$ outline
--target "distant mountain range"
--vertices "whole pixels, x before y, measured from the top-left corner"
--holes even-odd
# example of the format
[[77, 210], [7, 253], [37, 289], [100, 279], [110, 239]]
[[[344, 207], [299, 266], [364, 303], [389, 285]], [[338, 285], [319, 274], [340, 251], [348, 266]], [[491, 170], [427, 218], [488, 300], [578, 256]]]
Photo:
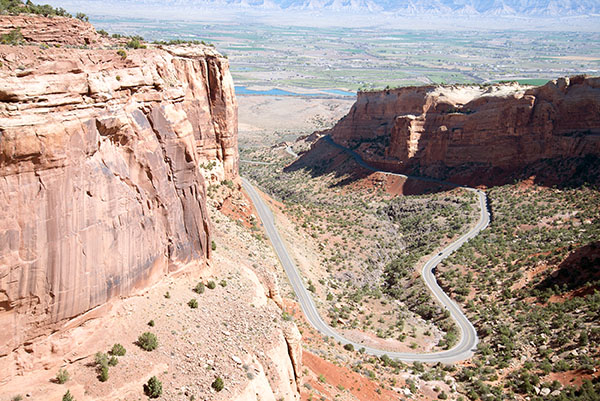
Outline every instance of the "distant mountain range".
[[[563, 16], [586, 15], [600, 15], [600, 0], [594, 0], [202, 0], [198, 1], [190, 0], [169, 0], [159, 2], [164, 5], [183, 6], [204, 6], [208, 5], [276, 10], [291, 10], [351, 12], [383, 12], [413, 15], [441, 15], [532, 16]], [[152, 1], [142, 0], [143, 3], [152, 3]]]

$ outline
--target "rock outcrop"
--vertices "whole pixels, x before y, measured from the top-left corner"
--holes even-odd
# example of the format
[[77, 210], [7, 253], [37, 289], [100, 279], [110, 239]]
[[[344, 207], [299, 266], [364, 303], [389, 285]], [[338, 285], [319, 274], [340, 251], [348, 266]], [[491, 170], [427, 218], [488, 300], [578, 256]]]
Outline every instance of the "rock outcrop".
[[34, 15], [23, 14], [14, 16], [0, 15], [0, 35], [8, 33], [18, 28], [25, 41], [49, 45], [87, 46], [100, 42], [105, 41], [100, 34], [99, 35], [91, 24], [75, 18], [70, 18], [58, 16], [46, 17]]
[[544, 159], [580, 157], [600, 154], [600, 78], [578, 76], [558, 79], [540, 87], [522, 87], [517, 84], [504, 84], [488, 86], [435, 86], [413, 87], [375, 92], [359, 93], [357, 101], [350, 111], [329, 133], [335, 142], [354, 148], [365, 160], [375, 165], [402, 172], [411, 172], [445, 179], [457, 170], [501, 175], [505, 172], [515, 170]]
[[114, 50], [0, 46], [0, 219], [0, 345], [0, 358], [19, 345], [59, 328], [61, 323], [103, 304], [112, 298], [128, 295], [155, 282], [159, 277], [192, 263], [201, 265], [210, 254], [210, 224], [206, 209], [205, 180], [235, 179], [237, 175], [237, 106], [227, 60], [208, 46], [185, 46], [130, 50], [126, 56]]

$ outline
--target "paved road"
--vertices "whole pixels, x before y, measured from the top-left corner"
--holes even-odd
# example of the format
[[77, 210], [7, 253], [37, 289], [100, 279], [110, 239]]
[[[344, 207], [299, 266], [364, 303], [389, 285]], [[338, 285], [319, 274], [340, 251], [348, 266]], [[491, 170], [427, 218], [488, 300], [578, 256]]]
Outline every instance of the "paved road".
[[[364, 348], [366, 353], [378, 356], [386, 355], [397, 360], [408, 362], [414, 361], [451, 363], [470, 358], [478, 342], [476, 330], [460, 309], [443, 291], [437, 283], [434, 274], [434, 269], [441, 261], [467, 241], [475, 236], [489, 225], [489, 215], [486, 205], [486, 195], [481, 191], [468, 187], [464, 188], [477, 194], [479, 200], [480, 218], [476, 226], [425, 263], [421, 273], [423, 279], [435, 298], [450, 312], [451, 316], [456, 322], [461, 332], [460, 340], [452, 349], [433, 353], [419, 353], [393, 352], [365, 346], [359, 343], [348, 340], [327, 325], [320, 316], [312, 298], [305, 286], [294, 263], [288, 253], [275, 227], [272, 213], [250, 182], [242, 177], [243, 186], [256, 208], [268, 236], [284, 268], [298, 299], [301, 308], [307, 319], [319, 332], [334, 339], [343, 344], [352, 344], [355, 349]], [[355, 158], [360, 165], [374, 171], [378, 171], [368, 165], [355, 153], [325, 138], [331, 143], [349, 153]], [[411, 177], [428, 181], [443, 183], [447, 185], [456, 185], [429, 178]], [[384, 172], [384, 173], [406, 177], [400, 174]]]

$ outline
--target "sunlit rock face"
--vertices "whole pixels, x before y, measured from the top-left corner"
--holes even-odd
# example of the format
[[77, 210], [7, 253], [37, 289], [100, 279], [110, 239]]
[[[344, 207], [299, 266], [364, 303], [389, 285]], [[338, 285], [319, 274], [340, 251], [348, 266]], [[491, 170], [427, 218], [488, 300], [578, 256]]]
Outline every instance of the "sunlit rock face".
[[[236, 178], [238, 165], [237, 140], [237, 106], [227, 60], [208, 46], [185, 46], [129, 50], [125, 57], [114, 50], [99, 50], [0, 46], [0, 176], [0, 328], [0, 356], [6, 355], [17, 346], [59, 328], [64, 320], [83, 314], [115, 297], [126, 296], [153, 283], [162, 276], [192, 263], [201, 266], [210, 255], [210, 224], [206, 206], [206, 182]], [[210, 170], [200, 167], [210, 163]]]
[[359, 93], [357, 101], [349, 113], [329, 133], [336, 142], [355, 148], [366, 160], [395, 170], [444, 177], [449, 168], [461, 168], [473, 171], [512, 171], [543, 159], [577, 157], [600, 154], [600, 78], [578, 77], [558, 79], [540, 87], [533, 88], [510, 84], [487, 86], [435, 86], [413, 87], [375, 92]]

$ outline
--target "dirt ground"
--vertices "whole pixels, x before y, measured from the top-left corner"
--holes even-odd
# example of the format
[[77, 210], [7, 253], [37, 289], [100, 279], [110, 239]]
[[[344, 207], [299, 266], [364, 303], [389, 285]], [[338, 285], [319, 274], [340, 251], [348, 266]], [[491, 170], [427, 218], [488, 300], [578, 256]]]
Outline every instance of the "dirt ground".
[[269, 146], [285, 141], [292, 141], [302, 134], [309, 134], [316, 130], [321, 130], [330, 127], [348, 112], [355, 98], [332, 98], [326, 99], [316, 98], [305, 98], [289, 96], [272, 96], [246, 95], [237, 97], [238, 102], [239, 138], [240, 147]]

